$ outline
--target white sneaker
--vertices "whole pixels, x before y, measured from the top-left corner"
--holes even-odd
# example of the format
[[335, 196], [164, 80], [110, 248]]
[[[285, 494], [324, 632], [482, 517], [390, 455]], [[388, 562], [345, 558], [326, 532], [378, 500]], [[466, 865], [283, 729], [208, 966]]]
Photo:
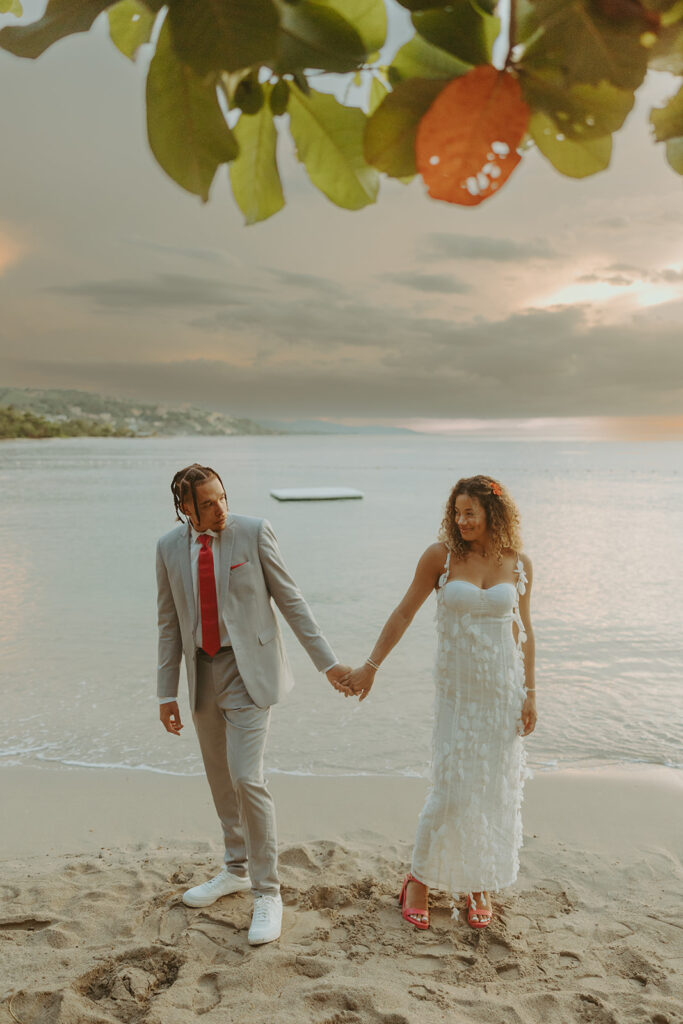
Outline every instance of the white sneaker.
[[280, 895], [262, 895], [255, 898], [252, 920], [248, 935], [248, 941], [250, 945], [255, 945], [267, 943], [279, 938], [281, 933], [283, 907]]
[[192, 907], [207, 907], [223, 896], [237, 892], [245, 891], [251, 888], [251, 883], [249, 877], [240, 877], [229, 872], [227, 868], [223, 868], [218, 875], [211, 879], [186, 891], [182, 898], [186, 905]]

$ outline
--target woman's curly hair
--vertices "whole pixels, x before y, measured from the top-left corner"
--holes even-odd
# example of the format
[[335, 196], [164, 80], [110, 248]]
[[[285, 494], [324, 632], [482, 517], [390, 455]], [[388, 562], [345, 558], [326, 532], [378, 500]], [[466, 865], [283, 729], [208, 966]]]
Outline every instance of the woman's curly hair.
[[461, 495], [465, 494], [478, 500], [485, 510], [487, 526], [491, 536], [491, 554], [495, 555], [498, 564], [502, 564], [502, 554], [507, 548], [520, 553], [522, 546], [519, 512], [513, 500], [504, 486], [489, 476], [477, 475], [469, 478], [461, 478], [453, 488], [447, 501], [438, 539], [445, 544], [457, 560], [464, 559], [468, 553], [469, 547], [462, 537], [455, 521], [456, 499]]

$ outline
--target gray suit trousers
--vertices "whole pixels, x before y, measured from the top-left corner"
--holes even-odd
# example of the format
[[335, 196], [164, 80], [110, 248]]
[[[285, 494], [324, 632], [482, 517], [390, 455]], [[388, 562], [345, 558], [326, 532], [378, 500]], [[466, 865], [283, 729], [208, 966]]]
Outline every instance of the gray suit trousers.
[[214, 803], [223, 828], [225, 844], [225, 864], [233, 874], [245, 876], [248, 870], [254, 895], [277, 894], [279, 890], [275, 809], [263, 775], [263, 759], [270, 718], [270, 709], [256, 706], [245, 689], [232, 648], [223, 649], [212, 658], [199, 651], [197, 658], [197, 700], [193, 718]]

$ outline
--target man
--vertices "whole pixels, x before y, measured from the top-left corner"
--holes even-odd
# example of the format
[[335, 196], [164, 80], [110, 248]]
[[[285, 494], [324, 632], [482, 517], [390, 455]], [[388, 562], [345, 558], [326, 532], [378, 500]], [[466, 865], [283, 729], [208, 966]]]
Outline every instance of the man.
[[182, 523], [160, 539], [157, 546], [159, 653], [157, 684], [161, 720], [168, 732], [179, 736], [182, 725], [177, 701], [180, 661], [184, 654], [192, 714], [213, 799], [223, 829], [225, 844], [225, 864], [219, 875], [186, 891], [182, 900], [191, 907], [206, 907], [222, 896], [251, 888], [255, 899], [248, 941], [254, 945], [276, 940], [281, 934], [282, 906], [277, 868], [277, 844], [274, 805], [263, 776], [263, 759], [271, 706], [283, 698], [294, 685], [272, 603], [276, 604], [315, 665], [336, 689], [346, 693], [341, 681], [350, 670], [339, 663], [283, 563], [272, 528], [266, 519], [229, 514], [224, 486], [214, 469], [194, 464], [176, 473], [171, 486], [177, 518]]

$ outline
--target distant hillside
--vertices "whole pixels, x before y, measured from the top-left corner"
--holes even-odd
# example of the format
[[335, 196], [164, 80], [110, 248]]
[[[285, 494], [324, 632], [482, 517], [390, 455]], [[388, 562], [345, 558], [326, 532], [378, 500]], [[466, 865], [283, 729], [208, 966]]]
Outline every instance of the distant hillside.
[[289, 421], [271, 420], [262, 420], [263, 424], [275, 432], [289, 434], [379, 434], [384, 435], [407, 434], [413, 434], [416, 432], [406, 428], [376, 425], [369, 426], [340, 424], [324, 420], [303, 420]]
[[[249, 419], [237, 418], [188, 406], [173, 408], [166, 405], [142, 404], [77, 390], [0, 388], [0, 409], [10, 406], [19, 411], [41, 417], [49, 423], [64, 427], [56, 436], [74, 436], [72, 428], [66, 425], [77, 422], [83, 425], [82, 434], [116, 434], [130, 436], [215, 436], [271, 434], [277, 432]], [[55, 436], [30, 433], [26, 434], [5, 434], [1, 436]]]
[[108, 424], [92, 419], [61, 419], [57, 421], [51, 421], [40, 415], [24, 410], [18, 410], [12, 405], [0, 408], [0, 439], [27, 438], [41, 439], [56, 437], [93, 436], [99, 437], [122, 436], [132, 436], [130, 431], [117, 429]]

